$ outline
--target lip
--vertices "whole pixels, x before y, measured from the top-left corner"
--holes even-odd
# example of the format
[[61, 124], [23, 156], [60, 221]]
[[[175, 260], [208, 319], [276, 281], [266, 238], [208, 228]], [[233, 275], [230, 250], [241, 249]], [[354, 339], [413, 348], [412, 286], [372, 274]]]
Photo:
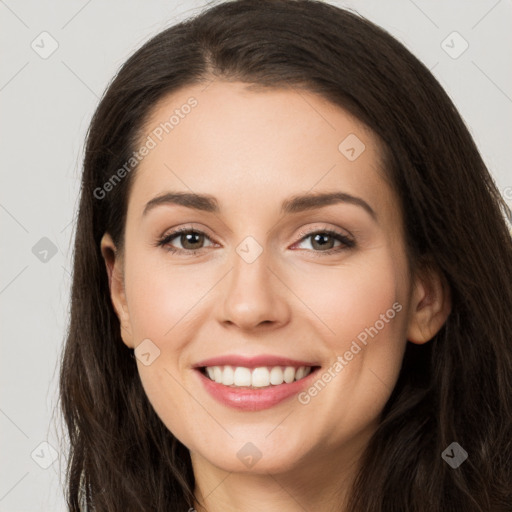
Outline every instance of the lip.
[[233, 354], [227, 354], [229, 355], [220, 356], [201, 361], [193, 365], [193, 368], [197, 368], [230, 365], [236, 367], [254, 368], [267, 366], [271, 367], [276, 366], [292, 366], [296, 368], [303, 366], [320, 366], [318, 362], [300, 361], [284, 357], [273, 355], [261, 355], [250, 357]]
[[309, 375], [297, 381], [282, 384], [259, 389], [255, 388], [242, 387], [238, 388], [223, 385], [213, 381], [203, 374], [199, 366], [194, 369], [206, 391], [216, 400], [223, 405], [242, 411], [258, 411], [270, 408], [299, 393], [305, 388], [310, 386], [314, 378], [316, 378], [320, 367], [316, 366]]

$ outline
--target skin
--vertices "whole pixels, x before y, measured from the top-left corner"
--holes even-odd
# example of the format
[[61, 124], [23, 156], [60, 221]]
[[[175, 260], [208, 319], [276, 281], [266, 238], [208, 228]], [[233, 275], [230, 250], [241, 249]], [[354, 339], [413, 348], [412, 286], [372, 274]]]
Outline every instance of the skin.
[[[138, 371], [147, 396], [163, 423], [190, 450], [196, 480], [197, 511], [268, 511], [339, 510], [365, 447], [379, 422], [380, 414], [397, 380], [407, 342], [427, 343], [443, 325], [450, 311], [449, 293], [441, 277], [434, 272], [409, 273], [399, 201], [383, 174], [380, 143], [370, 131], [345, 111], [313, 93], [291, 89], [248, 89], [244, 83], [215, 81], [208, 86], [196, 84], [169, 95], [155, 106], [141, 140], [193, 95], [199, 103], [143, 160], [136, 173], [128, 204], [124, 251], [117, 251], [108, 232], [102, 239], [101, 247], [109, 275], [112, 301], [120, 320], [122, 340], [132, 350], [148, 337], [161, 353], [148, 367], [137, 358]], [[216, 402], [203, 388], [192, 365], [207, 358], [233, 353], [243, 355], [273, 354], [318, 362], [325, 370], [350, 348], [357, 335], [372, 325], [397, 301], [403, 309], [370, 340], [320, 393], [304, 406], [294, 397], [266, 410], [245, 413]], [[280, 215], [281, 202], [296, 194], [342, 191], [364, 199], [376, 212], [377, 222], [361, 206], [339, 203], [298, 213]], [[156, 207], [145, 216], [141, 215], [148, 200], [168, 190], [215, 195], [222, 211], [216, 214], [170, 204]], [[176, 227], [192, 227], [208, 235], [190, 245], [179, 234], [170, 244], [184, 252], [176, 255], [154, 244]], [[326, 256], [324, 250], [343, 247], [343, 243], [328, 237], [324, 248], [299, 232], [318, 233], [327, 228], [352, 237], [357, 245]], [[365, 150], [352, 162], [338, 150], [339, 143], [353, 132], [365, 145]], [[256, 239], [263, 252], [249, 265], [235, 250], [248, 235]], [[261, 451], [261, 459], [249, 469], [236, 455], [248, 441]], [[186, 254], [187, 247], [199, 248], [198, 254]]]

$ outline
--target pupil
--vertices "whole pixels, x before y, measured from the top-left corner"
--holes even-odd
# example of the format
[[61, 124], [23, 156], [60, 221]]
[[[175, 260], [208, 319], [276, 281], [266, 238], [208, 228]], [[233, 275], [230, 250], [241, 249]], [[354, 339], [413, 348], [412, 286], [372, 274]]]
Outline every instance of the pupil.
[[[326, 234], [325, 235], [321, 234], [318, 234], [314, 236], [313, 241], [313, 246], [317, 243], [320, 245], [318, 246], [325, 248], [325, 244], [327, 243], [328, 245], [328, 242], [324, 242], [326, 238], [330, 238], [330, 235]], [[322, 242], [318, 240], [322, 240], [323, 238], [323, 242]]]
[[[193, 238], [195, 237], [199, 237], [199, 241], [201, 241], [201, 237], [203, 236], [198, 233], [188, 233], [184, 235], [183, 235], [186, 241], [184, 244], [182, 239], [182, 243], [183, 247], [187, 247], [187, 244], [196, 244], [198, 243], [197, 239], [194, 243]], [[191, 247], [193, 249], [197, 247]], [[190, 239], [192, 236], [192, 240]]]

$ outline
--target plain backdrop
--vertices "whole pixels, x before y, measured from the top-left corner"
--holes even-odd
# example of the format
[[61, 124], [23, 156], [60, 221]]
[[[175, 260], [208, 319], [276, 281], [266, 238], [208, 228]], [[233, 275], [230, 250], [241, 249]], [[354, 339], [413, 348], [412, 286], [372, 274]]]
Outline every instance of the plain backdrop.
[[[58, 364], [68, 320], [72, 245], [85, 132], [102, 93], [122, 63], [140, 45], [161, 30], [205, 8], [206, 1], [66, 0], [27, 0], [23, 2], [0, 0], [0, 43], [3, 49], [0, 70], [0, 125], [1, 163], [0, 216], [2, 234], [0, 274], [1, 336], [0, 379], [0, 451], [1, 457], [0, 512], [66, 511], [62, 490], [66, 446], [58, 444], [62, 429], [57, 403]], [[349, 7], [388, 30], [431, 69], [460, 111], [503, 194], [512, 206], [511, 138], [512, 115], [512, 2], [508, 0], [435, 0], [362, 0], [329, 2], [342, 7]]]

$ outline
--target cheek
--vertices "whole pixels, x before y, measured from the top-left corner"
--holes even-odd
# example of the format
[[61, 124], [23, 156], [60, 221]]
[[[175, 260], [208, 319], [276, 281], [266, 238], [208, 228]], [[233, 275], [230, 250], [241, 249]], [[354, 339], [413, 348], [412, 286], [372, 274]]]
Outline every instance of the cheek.
[[127, 269], [127, 292], [130, 317], [132, 329], [137, 343], [146, 338], [163, 341], [172, 339], [174, 343], [179, 341], [175, 329], [180, 331], [179, 338], [183, 338], [189, 324], [194, 319], [194, 311], [198, 306], [202, 298], [212, 286], [207, 275], [201, 274], [191, 266], [177, 266], [165, 265], [165, 261], [161, 256], [158, 260], [146, 257], [145, 262], [142, 258], [134, 259], [132, 267]]
[[347, 260], [347, 264], [310, 270], [306, 272], [297, 272], [296, 276], [289, 275], [290, 281], [294, 283], [294, 290], [298, 297], [302, 298], [306, 307], [314, 316], [326, 340], [331, 340], [333, 349], [341, 349], [360, 333], [373, 326], [377, 322], [382, 332], [390, 330], [387, 322], [385, 327], [381, 324], [381, 316], [389, 312], [385, 319], [392, 318], [395, 325], [399, 316], [393, 308], [393, 304], [404, 300], [400, 275], [392, 257], [384, 253], [379, 254], [375, 252], [367, 257]]
[[354, 402], [346, 414], [353, 418], [351, 424], [359, 425], [373, 418], [375, 411], [382, 407], [389, 397], [398, 377], [406, 344], [406, 312], [407, 282], [404, 278], [405, 259], [396, 252], [387, 251], [383, 249], [368, 252], [364, 257], [348, 259], [346, 263], [337, 267], [325, 268], [314, 273], [304, 273], [302, 279], [292, 281], [301, 284], [295, 290], [298, 296], [307, 298], [307, 307], [314, 313], [322, 341], [331, 353], [331, 364], [335, 363], [340, 355], [343, 359], [343, 368], [333, 382], [331, 389], [337, 389], [336, 393], [325, 393], [316, 405], [335, 408], [341, 392], [349, 402], [353, 396]]
[[182, 361], [187, 349], [187, 344], [193, 335], [194, 316], [199, 300], [209, 288], [203, 280], [189, 277], [193, 271], [191, 266], [178, 267], [162, 264], [163, 258], [158, 259], [142, 251], [138, 252], [134, 250], [131, 254], [132, 258], [126, 265], [126, 288], [131, 327], [136, 345], [148, 339], [155, 345], [148, 345], [151, 359], [150, 364], [144, 364], [143, 360], [136, 359], [140, 379], [147, 397], [155, 411], [167, 428], [183, 437], [190, 423], [190, 417], [180, 412], [191, 410], [198, 416], [201, 412], [193, 409], [193, 402], [184, 387]]

